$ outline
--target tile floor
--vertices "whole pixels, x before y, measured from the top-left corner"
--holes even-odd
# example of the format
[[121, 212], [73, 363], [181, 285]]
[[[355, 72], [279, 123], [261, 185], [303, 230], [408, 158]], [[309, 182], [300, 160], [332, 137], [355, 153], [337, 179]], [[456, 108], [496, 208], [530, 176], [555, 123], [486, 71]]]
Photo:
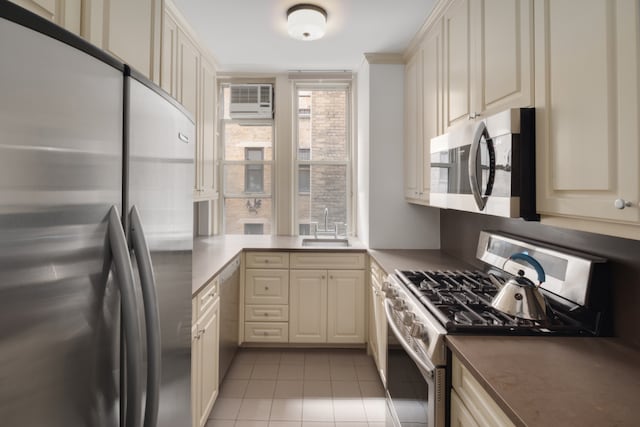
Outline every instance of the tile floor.
[[384, 391], [378, 376], [373, 359], [363, 350], [285, 349], [241, 349], [237, 354], [226, 376], [206, 427], [385, 427], [385, 406]]

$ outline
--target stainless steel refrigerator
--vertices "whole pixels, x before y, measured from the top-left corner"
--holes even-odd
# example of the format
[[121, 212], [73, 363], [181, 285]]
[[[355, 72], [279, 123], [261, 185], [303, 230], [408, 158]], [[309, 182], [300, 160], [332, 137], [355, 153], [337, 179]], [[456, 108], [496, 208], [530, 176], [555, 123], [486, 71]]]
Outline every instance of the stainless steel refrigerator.
[[0, 424], [4, 427], [57, 426], [154, 427], [190, 426], [190, 340], [191, 318], [192, 186], [195, 133], [192, 119], [164, 93], [108, 55], [80, 39], [4, 0], [0, 0], [0, 205]]

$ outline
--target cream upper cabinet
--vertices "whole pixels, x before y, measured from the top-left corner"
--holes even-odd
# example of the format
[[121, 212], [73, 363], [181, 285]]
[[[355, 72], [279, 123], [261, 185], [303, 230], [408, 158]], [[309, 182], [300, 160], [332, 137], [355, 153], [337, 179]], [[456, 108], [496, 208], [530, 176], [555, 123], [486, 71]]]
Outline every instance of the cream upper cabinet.
[[470, 0], [455, 0], [450, 3], [443, 16], [444, 36], [444, 118], [445, 130], [459, 123], [467, 121], [471, 113], [472, 104], [471, 95], [471, 71], [472, 49], [470, 35]]
[[533, 9], [532, 0], [454, 0], [449, 5], [443, 15], [444, 37], [444, 131], [469, 119], [482, 118], [505, 109], [531, 106], [533, 102], [532, 55], [532, 44], [533, 36], [532, 15]]
[[420, 168], [422, 152], [422, 51], [419, 49], [414, 53], [405, 66], [404, 79], [404, 90], [405, 118], [404, 128], [405, 132], [404, 137], [404, 186], [405, 198], [409, 200], [419, 200], [424, 193], [421, 188], [422, 178], [419, 172]]
[[102, 40], [91, 40], [97, 45], [115, 55], [154, 82], [159, 83], [161, 35], [162, 0], [105, 0], [97, 1], [93, 0], [91, 6], [92, 10], [96, 9], [101, 2], [104, 6], [102, 25]]
[[364, 270], [328, 270], [328, 294], [327, 343], [365, 343], [365, 289]]
[[[640, 230], [636, 227], [620, 228], [627, 224], [638, 225], [640, 218], [639, 201], [640, 197], [639, 64], [639, 29], [640, 4], [634, 0], [569, 0], [557, 1], [535, 0], [535, 85], [537, 169], [537, 209], [543, 216], [542, 220], [553, 219], [545, 216], [561, 216], [574, 218], [567, 223], [558, 224], [627, 237], [640, 238]], [[605, 221], [601, 222], [585, 221], [593, 219]]]
[[515, 107], [527, 107], [533, 105], [533, 0], [483, 0], [471, 2], [471, 31], [473, 44], [472, 87], [472, 108], [471, 115], [478, 114], [485, 116]]
[[289, 327], [289, 343], [322, 343], [327, 341], [327, 270], [290, 270], [290, 304]]
[[172, 15], [165, 10], [163, 14], [162, 43], [161, 68], [160, 84], [163, 89], [173, 97], [177, 99], [177, 81], [178, 37], [178, 25]]
[[197, 145], [198, 154], [196, 157], [198, 162], [197, 166], [200, 191], [198, 195], [198, 199], [212, 199], [217, 198], [216, 149], [216, 106], [217, 102], [216, 97], [217, 88], [216, 83], [216, 71], [214, 65], [202, 55], [201, 61], [200, 86], [199, 92], [200, 96], [199, 109], [197, 121], [198, 138]]
[[82, 0], [9, 0], [12, 2], [42, 17], [51, 21], [77, 35], [81, 35], [82, 19]]
[[197, 46], [184, 31], [178, 28], [177, 47], [177, 99], [196, 119], [198, 107], [198, 88], [200, 73], [200, 65], [201, 57]]

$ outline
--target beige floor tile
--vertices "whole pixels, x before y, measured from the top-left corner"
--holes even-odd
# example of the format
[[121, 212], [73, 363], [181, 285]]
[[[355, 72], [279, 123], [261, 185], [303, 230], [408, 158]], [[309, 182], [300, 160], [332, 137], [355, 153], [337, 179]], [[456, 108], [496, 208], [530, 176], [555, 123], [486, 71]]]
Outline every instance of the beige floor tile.
[[340, 421], [343, 422], [367, 422], [367, 418], [362, 400], [358, 398], [352, 398], [346, 399], [334, 399], [333, 403], [334, 409], [334, 417], [336, 422]]
[[346, 381], [357, 380], [355, 365], [343, 364], [331, 364], [330, 371], [331, 379], [335, 381]]
[[249, 380], [244, 396], [244, 398], [254, 398], [269, 399], [273, 398], [274, 393], [276, 385], [276, 380]]
[[243, 399], [238, 413], [237, 420], [267, 421], [269, 420], [270, 412], [272, 401], [271, 399], [248, 399]]
[[235, 421], [236, 420], [217, 420], [209, 419], [205, 425], [205, 427], [234, 427]]
[[356, 366], [367, 365], [375, 365], [375, 361], [374, 361], [373, 357], [367, 354], [363, 351], [358, 353], [353, 356], [354, 363]]
[[305, 361], [305, 351], [297, 351], [293, 350], [291, 351], [284, 351], [281, 356], [280, 363], [282, 365], [304, 365]]
[[340, 365], [345, 364], [350, 365], [354, 365], [353, 352], [336, 352], [329, 354], [329, 360], [332, 365]]
[[247, 364], [233, 363], [227, 373], [224, 379], [247, 379], [251, 378], [251, 374], [253, 370], [253, 364]]
[[258, 353], [252, 349], [240, 349], [236, 354], [233, 360], [233, 363], [244, 364], [254, 364], [257, 358]]
[[363, 398], [372, 398], [385, 397], [385, 392], [381, 382], [378, 380], [374, 381], [359, 381], [360, 390]]
[[276, 380], [278, 377], [279, 364], [262, 364], [256, 363], [252, 371], [251, 379], [270, 380]]
[[235, 423], [234, 427], [268, 427], [269, 423], [268, 421], [243, 420], [239, 420]]
[[299, 421], [270, 421], [269, 423], [269, 427], [301, 427], [302, 425], [303, 424]]
[[230, 398], [218, 398], [215, 403], [209, 418], [217, 420], [236, 420], [242, 401], [242, 399]]
[[376, 367], [373, 363], [373, 365], [356, 365], [356, 372], [358, 380], [363, 381], [375, 381], [379, 380], [379, 375]]
[[368, 425], [370, 427], [388, 427], [387, 423], [385, 422], [369, 422]]
[[282, 351], [278, 350], [267, 349], [263, 350], [256, 351], [257, 356], [254, 364], [279, 364], [282, 355]]
[[304, 380], [329, 380], [331, 377], [331, 372], [329, 363], [324, 364], [315, 362], [305, 362], [304, 371]]
[[303, 427], [335, 427], [335, 423], [331, 422], [323, 422], [307, 421], [303, 421], [302, 426]]
[[243, 398], [249, 381], [247, 380], [243, 380], [225, 379], [222, 384], [220, 391], [219, 397], [224, 398]]
[[275, 389], [274, 398], [301, 398], [303, 395], [303, 381], [299, 380], [277, 380]]
[[363, 402], [367, 419], [370, 422], [384, 421], [386, 412], [386, 400], [383, 398], [363, 398]]
[[283, 380], [302, 380], [304, 377], [304, 364], [282, 364], [281, 362], [278, 372], [278, 379]]
[[329, 353], [325, 351], [321, 350], [312, 350], [305, 352], [305, 364], [329, 364]]
[[303, 400], [303, 421], [317, 421], [332, 422], [334, 421], [333, 406], [333, 402], [331, 398], [305, 398]]
[[303, 393], [304, 397], [315, 398], [332, 398], [332, 389], [330, 381], [311, 380], [307, 381], [305, 379], [303, 386]]
[[368, 427], [368, 423], [366, 422], [342, 422], [336, 421], [335, 423], [335, 427]]
[[358, 381], [332, 381], [332, 396], [335, 398], [361, 398], [361, 393]]
[[302, 421], [302, 416], [303, 398], [298, 399], [274, 399], [271, 408], [270, 420], [277, 421]]

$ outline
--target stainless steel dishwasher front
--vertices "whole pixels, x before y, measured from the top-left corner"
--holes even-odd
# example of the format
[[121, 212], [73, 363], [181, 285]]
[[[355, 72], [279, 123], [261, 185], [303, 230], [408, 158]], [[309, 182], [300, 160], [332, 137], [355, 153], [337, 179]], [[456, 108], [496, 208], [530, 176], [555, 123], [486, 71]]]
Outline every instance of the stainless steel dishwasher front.
[[236, 257], [226, 266], [220, 275], [220, 325], [219, 358], [219, 381], [221, 384], [227, 372], [237, 350], [238, 346], [239, 310], [240, 258]]

